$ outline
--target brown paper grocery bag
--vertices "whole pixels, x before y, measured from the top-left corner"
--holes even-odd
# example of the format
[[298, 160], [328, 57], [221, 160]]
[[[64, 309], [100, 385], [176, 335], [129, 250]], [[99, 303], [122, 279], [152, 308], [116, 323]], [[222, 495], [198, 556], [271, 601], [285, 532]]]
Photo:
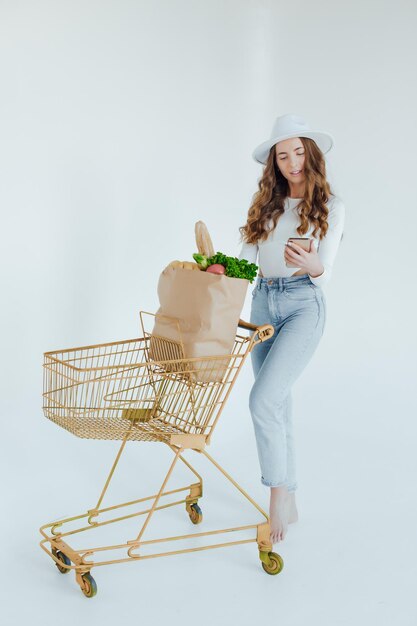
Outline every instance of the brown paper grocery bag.
[[[230, 355], [233, 350], [239, 318], [245, 301], [249, 280], [210, 273], [168, 266], [161, 273], [157, 288], [160, 306], [157, 311], [152, 336], [163, 337], [173, 341], [182, 341], [184, 357], [204, 357], [218, 355]], [[192, 380], [202, 382], [219, 382], [224, 378], [230, 359], [189, 362]], [[150, 359], [159, 360], [161, 356], [157, 341], [153, 341], [151, 336], [150, 347]], [[178, 338], [178, 327], [182, 336]]]

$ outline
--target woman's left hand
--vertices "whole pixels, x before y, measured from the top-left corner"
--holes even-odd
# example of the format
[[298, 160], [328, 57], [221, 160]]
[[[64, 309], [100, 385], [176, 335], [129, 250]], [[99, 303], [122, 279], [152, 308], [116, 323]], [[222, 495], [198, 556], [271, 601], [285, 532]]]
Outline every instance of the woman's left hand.
[[314, 240], [311, 240], [311, 251], [307, 252], [300, 246], [293, 242], [286, 242], [284, 256], [286, 261], [294, 264], [304, 270], [313, 277], [317, 277], [323, 273], [324, 268], [321, 262], [314, 244]]

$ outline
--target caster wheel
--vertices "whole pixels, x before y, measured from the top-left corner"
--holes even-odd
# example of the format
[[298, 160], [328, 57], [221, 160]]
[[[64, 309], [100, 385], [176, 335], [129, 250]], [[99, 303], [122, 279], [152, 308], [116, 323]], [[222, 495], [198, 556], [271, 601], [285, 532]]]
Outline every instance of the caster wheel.
[[[52, 550], [52, 554], [57, 558], [63, 563], [66, 565], [71, 565], [71, 562], [69, 558], [64, 554], [60, 551], [59, 551], [54, 548]], [[54, 562], [58, 570], [63, 574], [65, 574], [72, 570], [69, 569], [69, 568], [62, 566], [58, 563]]]
[[97, 591], [97, 587], [96, 583], [94, 579], [91, 575], [90, 573], [87, 573], [82, 575], [83, 585], [81, 588], [82, 591], [85, 596], [90, 598], [96, 595]]
[[198, 524], [202, 522], [203, 516], [202, 511], [198, 504], [196, 503], [195, 503], [191, 505], [191, 511], [189, 514], [190, 520], [191, 520], [193, 524]]
[[283, 568], [284, 564], [282, 557], [278, 554], [273, 552], [269, 552], [268, 554], [270, 562], [266, 563], [262, 560], [262, 566], [265, 572], [271, 575], [275, 575], [281, 572]]

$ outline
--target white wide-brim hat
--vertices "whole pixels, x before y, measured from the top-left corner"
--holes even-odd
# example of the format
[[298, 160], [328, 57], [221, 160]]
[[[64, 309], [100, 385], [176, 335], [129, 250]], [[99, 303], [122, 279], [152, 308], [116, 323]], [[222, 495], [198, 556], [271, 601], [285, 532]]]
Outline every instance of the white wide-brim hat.
[[306, 121], [300, 116], [292, 114], [286, 114], [276, 118], [271, 133], [270, 138], [262, 143], [253, 151], [252, 155], [255, 160], [260, 163], [265, 164], [272, 146], [282, 140], [294, 137], [306, 137], [314, 140], [322, 152], [326, 153], [331, 149], [334, 144], [334, 139], [329, 133], [310, 129]]

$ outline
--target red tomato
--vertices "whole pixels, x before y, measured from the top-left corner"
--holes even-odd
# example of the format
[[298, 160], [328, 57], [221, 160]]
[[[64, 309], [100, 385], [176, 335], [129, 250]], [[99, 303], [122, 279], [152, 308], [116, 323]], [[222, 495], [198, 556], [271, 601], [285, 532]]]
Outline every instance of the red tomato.
[[225, 274], [225, 270], [226, 271], [224, 266], [220, 264], [213, 264], [209, 266], [206, 271], [207, 272], [215, 274]]

